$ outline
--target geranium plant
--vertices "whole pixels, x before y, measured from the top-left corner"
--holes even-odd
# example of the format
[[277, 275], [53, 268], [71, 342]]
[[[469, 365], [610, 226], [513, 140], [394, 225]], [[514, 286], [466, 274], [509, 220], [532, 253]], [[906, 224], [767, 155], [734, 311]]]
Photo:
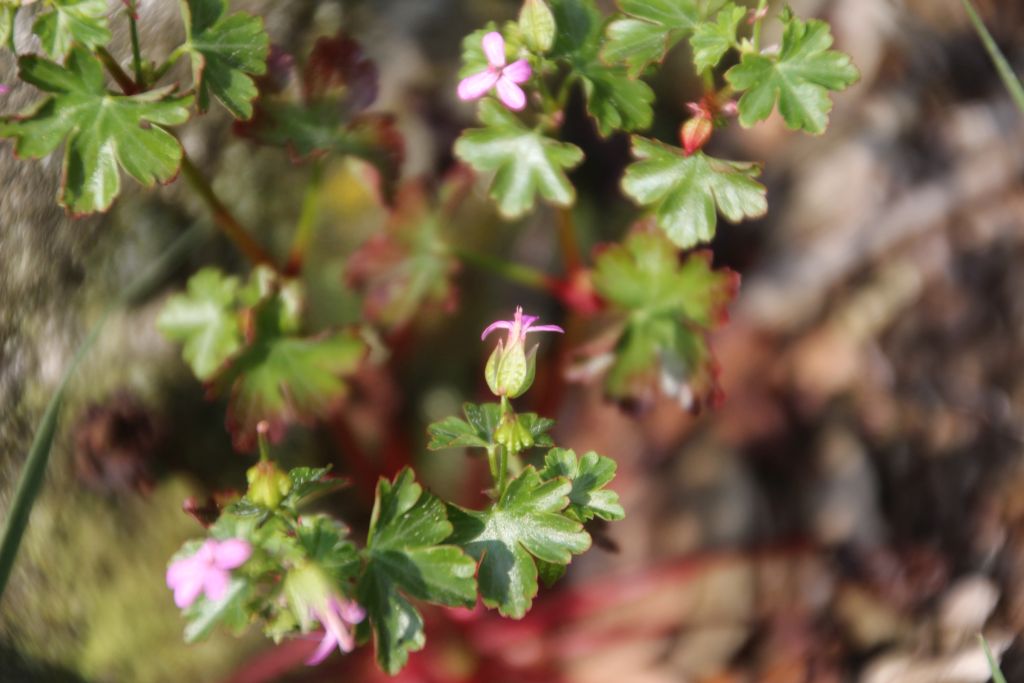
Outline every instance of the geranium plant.
[[[829, 24], [783, 10], [772, 16], [764, 0], [751, 9], [727, 0], [619, 0], [617, 13], [606, 17], [592, 0], [525, 0], [517, 20], [483, 26], [463, 40], [461, 73], [450, 85], [459, 100], [476, 103], [478, 124], [459, 135], [453, 154], [476, 175], [455, 172], [433, 186], [399, 182], [404, 143], [392, 116], [367, 110], [377, 91], [377, 71], [353, 36], [322, 37], [307, 55], [288, 55], [270, 43], [261, 18], [230, 10], [228, 0], [179, 0], [185, 41], [155, 64], [141, 58], [134, 2], [125, 1], [123, 15], [109, 16], [105, 0], [46, 0], [31, 8], [38, 52], [18, 55], [19, 77], [40, 91], [35, 105], [0, 121], [0, 133], [25, 160], [63, 153], [62, 182], [57, 201], [75, 216], [110, 210], [122, 190], [122, 171], [146, 188], [183, 176], [253, 267], [245, 277], [209, 267], [192, 275], [185, 291], [169, 298], [156, 325], [181, 347], [184, 359], [213, 397], [227, 401], [226, 423], [236, 450], [260, 455], [247, 474], [248, 490], [219, 508], [202, 537], [186, 543], [170, 562], [165, 579], [184, 615], [186, 640], [200, 640], [217, 627], [240, 631], [257, 624], [274, 641], [316, 632], [321, 642], [309, 663], [372, 642], [380, 668], [396, 674], [425, 642], [421, 603], [468, 609], [480, 604], [514, 620], [526, 615], [541, 587], [560, 579], [572, 559], [592, 547], [588, 522], [621, 520], [625, 513], [612, 487], [617, 465], [609, 457], [555, 446], [552, 419], [514, 406], [531, 387], [542, 356], [531, 333], [563, 331], [506, 302], [512, 317], [483, 326], [482, 338], [503, 330], [481, 374], [494, 399], [430, 425], [428, 448], [474, 450], [486, 458], [491, 478], [484, 506], [462, 507], [430, 493], [408, 468], [378, 482], [368, 533], [358, 539], [340, 519], [305, 508], [310, 499], [345, 487], [327, 468], [281, 469], [272, 456], [288, 429], [313, 425], [338, 410], [372, 347], [428, 310], [452, 313], [451, 281], [461, 263], [484, 267], [545, 292], [573, 316], [602, 316], [612, 341], [599, 349], [583, 344], [583, 376], [602, 379], [609, 398], [642, 403], [665, 394], [690, 411], [722, 400], [708, 335], [723, 323], [740, 281], [737, 273], [713, 267], [709, 251], [687, 251], [713, 240], [720, 215], [732, 223], [760, 216], [768, 209], [758, 163], [714, 157], [705, 151], [718, 130], [734, 123], [750, 128], [777, 112], [788, 128], [818, 135], [826, 130], [834, 93], [852, 85], [859, 75], [847, 56], [833, 49]], [[255, 144], [280, 148], [318, 177], [324, 157], [353, 156], [369, 164], [390, 217], [353, 256], [347, 282], [365, 301], [361, 324], [336, 330], [310, 327], [302, 278], [313, 222], [305, 205], [287, 261], [277, 259], [247, 231], [182, 148], [176, 130], [218, 106], [236, 121], [234, 132]], [[564, 138], [565, 111], [576, 93], [599, 136], [629, 135], [634, 159], [621, 178], [621, 190], [638, 208], [637, 227], [587, 261], [569, 253], [564, 279], [460, 247], [448, 225], [473, 181], [485, 188], [499, 215], [512, 222], [551, 204], [558, 213], [560, 229], [571, 233], [576, 192], [570, 172], [584, 161], [585, 150]], [[685, 42], [706, 92], [697, 102], [678, 106], [678, 137], [665, 141], [644, 135], [654, 121], [655, 93], [646, 81]], [[13, 50], [12, 25], [25, 3], [0, 1], [0, 41]], [[109, 52], [112, 21], [126, 21], [133, 40], [130, 55]], [[191, 63], [191, 81], [179, 84], [167, 76], [180, 59]], [[782, 25], [779, 45], [761, 44], [766, 21]]]

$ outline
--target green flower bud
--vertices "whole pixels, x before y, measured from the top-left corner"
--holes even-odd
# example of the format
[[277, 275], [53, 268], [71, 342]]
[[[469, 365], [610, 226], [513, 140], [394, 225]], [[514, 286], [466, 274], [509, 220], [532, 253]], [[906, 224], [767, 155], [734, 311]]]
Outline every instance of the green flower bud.
[[547, 53], [553, 47], [556, 31], [556, 23], [552, 11], [544, 0], [526, 0], [520, 12], [518, 24], [526, 46], [532, 51], [539, 54]]
[[283, 499], [290, 491], [292, 487], [292, 482], [289, 476], [278, 468], [272, 461], [267, 460], [260, 462], [248, 469], [246, 475], [249, 486], [246, 496], [251, 501], [273, 510], [278, 507]]

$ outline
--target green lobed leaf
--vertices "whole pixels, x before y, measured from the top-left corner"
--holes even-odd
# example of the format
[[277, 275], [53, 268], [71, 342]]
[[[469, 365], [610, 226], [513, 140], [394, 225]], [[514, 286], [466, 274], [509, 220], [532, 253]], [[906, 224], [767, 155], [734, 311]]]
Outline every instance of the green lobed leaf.
[[569, 78], [578, 78], [582, 84], [588, 113], [594, 120], [601, 136], [606, 137], [616, 132], [628, 132], [649, 128], [653, 119], [654, 92], [646, 83], [631, 78], [625, 67], [610, 65], [602, 61], [599, 54], [602, 44], [602, 17], [591, 0], [556, 0], [554, 5], [555, 15], [559, 26], [569, 26], [566, 30], [560, 32], [554, 54], [573, 68]]
[[202, 596], [182, 614], [186, 620], [184, 639], [186, 643], [193, 643], [207, 638], [216, 626], [223, 626], [236, 633], [241, 631], [247, 626], [249, 619], [246, 601], [250, 592], [249, 583], [243, 578], [235, 576], [232, 580], [224, 597], [217, 601], [212, 601]]
[[696, 26], [690, 39], [695, 68], [698, 75], [707, 70], [714, 69], [731, 47], [736, 44], [737, 31], [741, 20], [747, 15], [747, 9], [729, 2], [722, 8], [714, 21], [701, 22]]
[[545, 466], [539, 474], [545, 481], [561, 477], [569, 480], [573, 484], [569, 494], [570, 504], [566, 511], [567, 515], [584, 523], [596, 517], [609, 521], [620, 520], [625, 517], [625, 512], [620, 503], [617, 493], [604, 488], [614, 479], [617, 466], [615, 461], [592, 451], [586, 453], [579, 460], [573, 450], [552, 448], [545, 457]]
[[331, 467], [317, 468], [300, 467], [291, 469], [288, 473], [292, 486], [290, 490], [284, 499], [282, 504], [294, 508], [307, 499], [336, 491], [348, 485], [348, 480], [330, 474]]
[[44, 51], [54, 60], [62, 59], [68, 55], [74, 43], [78, 43], [87, 48], [94, 48], [106, 45], [112, 38], [108, 25], [106, 0], [45, 0], [50, 11], [39, 15], [33, 26], [33, 31], [39, 38]]
[[449, 518], [455, 530], [449, 541], [462, 547], [479, 562], [477, 575], [480, 594], [485, 605], [496, 609], [504, 616], [519, 619], [527, 613], [538, 590], [538, 569], [534, 559], [561, 565], [569, 564], [572, 555], [585, 552], [592, 542], [580, 523], [562, 514], [568, 505], [572, 484], [563, 478], [544, 482], [533, 466], [529, 466], [510, 483], [498, 501], [488, 510], [476, 511], [449, 505]]
[[716, 403], [721, 396], [717, 381], [717, 367], [708, 342], [708, 334], [727, 320], [727, 310], [738, 289], [739, 277], [728, 269], [712, 270], [710, 252], [698, 252], [689, 256], [680, 264], [677, 250], [660, 232], [633, 232], [622, 244], [609, 247], [598, 256], [593, 277], [594, 288], [614, 307], [625, 315], [625, 328], [616, 345], [606, 380], [607, 391], [616, 398], [645, 402], [657, 391], [673, 397], [685, 408], [696, 411], [704, 403]]
[[237, 277], [225, 275], [216, 268], [204, 268], [189, 279], [186, 293], [174, 296], [168, 300], [157, 319], [157, 328], [169, 339], [183, 343], [183, 356], [199, 380], [207, 381], [236, 353], [241, 349], [243, 340], [238, 311], [240, 283]]
[[487, 98], [480, 102], [479, 117], [486, 127], [466, 130], [454, 145], [455, 155], [479, 173], [495, 172], [489, 194], [498, 204], [499, 213], [507, 219], [518, 219], [534, 208], [537, 194], [556, 206], [569, 207], [575, 202], [575, 190], [565, 173], [584, 160], [581, 148], [569, 143], [560, 142], [526, 126], [494, 99]]
[[[497, 403], [476, 404], [465, 403], [462, 408], [467, 420], [452, 416], [431, 424], [427, 429], [431, 439], [428, 445], [428, 450], [438, 450], [450, 448], [490, 448], [496, 444], [495, 433], [501, 421], [501, 406]], [[534, 447], [550, 447], [553, 443], [548, 432], [554, 425], [554, 421], [531, 413], [516, 414], [520, 425], [528, 431], [534, 440]]]
[[206, 112], [209, 108], [211, 96], [216, 98], [236, 119], [249, 119], [253, 113], [252, 102], [259, 92], [252, 76], [265, 74], [269, 52], [269, 40], [262, 19], [243, 12], [228, 14], [228, 0], [181, 0], [181, 10], [186, 29], [185, 47], [191, 58], [194, 82], [198, 98], [199, 111]]
[[859, 74], [848, 55], [830, 49], [833, 40], [828, 23], [818, 20], [801, 21], [787, 9], [779, 16], [785, 27], [779, 55], [745, 53], [740, 62], [726, 73], [726, 79], [737, 91], [745, 91], [739, 101], [739, 120], [745, 128], [768, 118], [776, 104], [788, 128], [819, 135], [825, 131], [833, 104], [828, 92], [844, 90], [858, 80]]
[[343, 331], [309, 338], [296, 336], [290, 324], [289, 304], [276, 294], [260, 302], [251, 312], [251, 326], [246, 345], [214, 379], [213, 389], [229, 396], [228, 421], [236, 449], [244, 451], [254, 448], [257, 423], [267, 420], [272, 438], [279, 438], [288, 424], [308, 423], [329, 413], [348, 391], [344, 378], [356, 370], [366, 353], [366, 345], [355, 332]]
[[592, 62], [583, 70], [582, 81], [587, 103], [587, 111], [594, 118], [599, 134], [605, 137], [619, 131], [629, 132], [649, 128], [653, 120], [653, 104], [655, 97], [654, 91], [644, 81], [630, 79], [623, 70], [601, 65], [597, 62]]
[[131, 96], [114, 95], [106, 90], [102, 64], [83, 47], [75, 46], [65, 66], [31, 55], [19, 58], [19, 77], [50, 95], [22, 116], [0, 119], [0, 137], [15, 138], [15, 151], [20, 157], [41, 158], [50, 154], [65, 142], [63, 180], [59, 203], [78, 215], [107, 210], [120, 190], [120, 167], [145, 186], [173, 180], [180, 164], [183, 149], [177, 139], [160, 126], [180, 124], [188, 120], [191, 97], [170, 97], [171, 89], [165, 88]]
[[379, 664], [383, 670], [393, 675], [405, 666], [410, 652], [421, 650], [425, 643], [422, 617], [407, 597], [443, 605], [472, 607], [476, 602], [475, 562], [458, 547], [442, 544], [453, 530], [446, 517], [444, 504], [416, 483], [412, 471], [406, 467], [390, 482], [383, 479], [379, 482], [365, 552], [366, 564], [357, 589], [360, 604], [366, 609]]
[[305, 559], [312, 561], [330, 577], [336, 585], [348, 585], [357, 579], [360, 566], [357, 547], [348, 539], [348, 529], [338, 521], [325, 514], [301, 515], [294, 531]]
[[767, 210], [766, 189], [755, 180], [761, 170], [756, 164], [719, 160], [698, 152], [686, 157], [680, 149], [634, 135], [633, 139], [633, 154], [639, 160], [628, 167], [622, 182], [623, 191], [638, 204], [653, 211], [659, 226], [679, 248], [688, 248], [714, 238], [718, 212], [733, 222], [764, 215]]
[[619, 8], [627, 16], [613, 21], [608, 25], [602, 56], [608, 64], [625, 64], [630, 78], [637, 78], [650, 64], [662, 61], [668, 50], [698, 26], [701, 16], [696, 0], [619, 0]]

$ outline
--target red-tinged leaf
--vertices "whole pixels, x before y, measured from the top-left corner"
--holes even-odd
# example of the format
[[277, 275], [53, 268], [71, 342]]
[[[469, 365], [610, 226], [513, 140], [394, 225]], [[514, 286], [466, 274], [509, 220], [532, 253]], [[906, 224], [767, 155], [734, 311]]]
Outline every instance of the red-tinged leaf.
[[597, 258], [594, 275], [594, 287], [622, 317], [621, 333], [617, 335], [606, 358], [606, 389], [612, 397], [633, 404], [646, 405], [659, 393], [672, 397], [684, 408], [695, 412], [705, 405], [717, 405], [723, 397], [717, 381], [718, 367], [709, 344], [709, 334], [727, 321], [729, 305], [738, 291], [739, 275], [728, 269], [713, 270], [710, 251], [695, 252], [680, 262], [678, 252], [668, 239], [648, 225], [648, 230], [633, 232], [624, 243], [604, 249]]
[[366, 354], [366, 345], [354, 332], [341, 332], [308, 338], [296, 336], [288, 322], [290, 315], [284, 310], [289, 305], [281, 296], [271, 295], [258, 303], [252, 311], [247, 344], [213, 380], [210, 388], [214, 394], [227, 395], [229, 400], [227, 424], [237, 451], [250, 451], [256, 446], [257, 424], [264, 421], [270, 426], [268, 435], [271, 440], [280, 440], [289, 425], [296, 423], [308, 424], [333, 412], [347, 393], [345, 378], [357, 369]]
[[337, 36], [321, 38], [317, 41], [303, 70], [303, 91], [307, 102], [322, 100], [336, 100], [344, 103], [346, 109], [351, 112], [362, 111], [375, 101], [378, 93], [379, 76], [377, 67], [364, 53], [359, 43], [340, 32]]
[[[260, 95], [256, 102], [252, 120], [235, 123], [235, 134], [261, 144], [286, 148], [295, 164], [327, 154], [348, 155], [366, 160], [378, 174], [382, 197], [389, 203], [394, 200], [395, 187], [405, 155], [404, 140], [392, 115], [362, 112], [375, 99], [377, 90], [377, 73], [375, 65], [367, 59], [357, 43], [343, 35], [319, 40], [300, 73], [290, 56], [280, 51], [272, 53], [268, 76], [259, 81]], [[294, 96], [287, 87], [294, 78], [301, 81], [301, 97]]]
[[368, 319], [391, 330], [407, 326], [420, 312], [432, 310], [452, 311], [457, 303], [457, 293], [452, 280], [458, 269], [458, 260], [452, 257], [440, 234], [442, 222], [437, 210], [430, 203], [421, 183], [409, 183], [399, 190], [394, 211], [384, 231], [373, 236], [349, 258], [345, 271], [346, 283], [362, 294], [364, 313]]

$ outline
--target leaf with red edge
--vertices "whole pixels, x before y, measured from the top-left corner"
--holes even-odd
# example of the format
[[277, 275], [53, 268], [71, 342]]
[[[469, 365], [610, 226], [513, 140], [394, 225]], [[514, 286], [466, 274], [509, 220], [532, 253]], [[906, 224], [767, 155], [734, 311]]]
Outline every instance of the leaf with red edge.
[[717, 366], [708, 341], [709, 334], [727, 321], [729, 305], [738, 291], [739, 275], [728, 269], [713, 269], [710, 252], [701, 251], [690, 254], [681, 263], [677, 250], [664, 235], [649, 229], [634, 232], [622, 244], [609, 247], [597, 258], [593, 279], [595, 288], [624, 319], [623, 331], [617, 340], [606, 378], [606, 389], [615, 399], [648, 403], [657, 391], [675, 398], [687, 410], [698, 411], [705, 403], [716, 404], [723, 398], [717, 382]]
[[379, 85], [379, 74], [375, 63], [366, 56], [358, 42], [340, 33], [332, 37], [323, 37], [316, 42], [303, 70], [303, 90], [306, 101], [331, 100], [342, 102], [349, 112], [363, 111], [377, 99]]
[[366, 318], [391, 330], [403, 328], [424, 311], [452, 311], [457, 303], [457, 292], [452, 280], [459, 267], [459, 262], [451, 254], [441, 235], [443, 220], [439, 212], [430, 202], [422, 182], [405, 184], [398, 192], [395, 208], [385, 230], [374, 235], [349, 257], [345, 271], [346, 283], [363, 295], [363, 308]]
[[227, 424], [237, 450], [250, 451], [256, 444], [257, 425], [264, 420], [270, 425], [269, 435], [272, 440], [280, 439], [288, 425], [295, 423], [309, 423], [330, 414], [347, 392], [346, 378], [357, 369], [366, 353], [366, 344], [353, 332], [341, 332], [312, 337], [299, 337], [291, 330], [286, 309], [291, 305], [281, 296], [272, 294], [258, 303], [250, 312], [246, 347], [213, 379], [212, 390], [218, 394], [227, 394], [229, 401]]
[[[258, 143], [287, 149], [296, 163], [327, 154], [348, 155], [363, 159], [373, 166], [379, 175], [382, 193], [387, 201], [393, 201], [395, 187], [405, 155], [404, 140], [392, 115], [364, 111], [376, 98], [378, 83], [377, 67], [366, 57], [358, 43], [343, 34], [318, 40], [302, 69], [298, 70], [289, 55], [278, 50], [272, 52], [268, 76], [259, 81], [260, 95], [255, 104], [253, 118], [246, 122], [235, 122], [235, 133]], [[288, 92], [286, 83], [293, 78], [301, 84], [301, 97]]]

